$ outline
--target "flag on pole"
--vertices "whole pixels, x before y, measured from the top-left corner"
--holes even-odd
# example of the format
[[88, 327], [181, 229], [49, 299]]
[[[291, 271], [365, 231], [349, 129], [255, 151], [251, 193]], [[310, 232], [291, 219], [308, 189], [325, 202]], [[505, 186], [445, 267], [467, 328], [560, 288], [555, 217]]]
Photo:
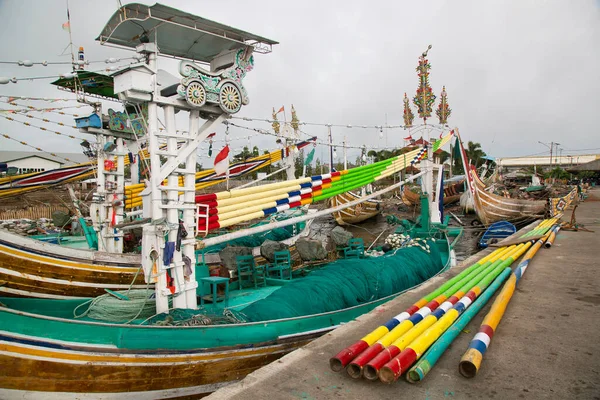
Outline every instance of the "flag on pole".
[[276, 114], [280, 114], [278, 113], [284, 112], [284, 106], [282, 106], [277, 112]]
[[228, 157], [229, 153], [229, 147], [227, 144], [217, 155], [214, 162], [214, 168], [216, 175], [220, 175], [228, 171], [229, 163]]
[[307, 166], [311, 164], [314, 157], [315, 152], [315, 148], [313, 148], [308, 154], [305, 160], [304, 165]]
[[404, 138], [404, 140], [408, 140], [407, 141], [413, 140], [412, 135], [408, 135], [410, 136]]
[[68, 32], [70, 32], [70, 21], [68, 21], [62, 24], [62, 29]]

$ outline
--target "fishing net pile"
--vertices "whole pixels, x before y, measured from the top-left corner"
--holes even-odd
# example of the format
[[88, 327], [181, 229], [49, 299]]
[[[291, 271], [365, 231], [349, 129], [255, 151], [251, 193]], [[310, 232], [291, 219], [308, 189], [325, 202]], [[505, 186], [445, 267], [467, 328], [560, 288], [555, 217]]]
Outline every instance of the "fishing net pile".
[[[293, 225], [272, 229], [268, 231], [247, 236], [231, 240], [225, 243], [222, 243], [210, 246], [204, 249], [204, 253], [213, 253], [218, 252], [227, 246], [244, 247], [258, 247], [268, 240], [279, 242], [288, 239], [302, 231], [305, 226], [305, 222], [301, 222]], [[259, 226], [270, 223], [272, 221], [267, 220], [252, 226], [253, 227]], [[290, 215], [291, 217], [279, 219], [283, 220], [299, 215]]]
[[267, 297], [252, 304], [243, 310], [246, 319], [251, 322], [295, 317], [344, 309], [395, 294], [419, 284], [435, 275], [443, 269], [438, 248], [428, 240], [429, 250], [424, 250], [425, 246], [402, 248], [380, 257], [371, 257], [359, 259], [349, 259], [336, 261], [302, 279], [293, 280]]

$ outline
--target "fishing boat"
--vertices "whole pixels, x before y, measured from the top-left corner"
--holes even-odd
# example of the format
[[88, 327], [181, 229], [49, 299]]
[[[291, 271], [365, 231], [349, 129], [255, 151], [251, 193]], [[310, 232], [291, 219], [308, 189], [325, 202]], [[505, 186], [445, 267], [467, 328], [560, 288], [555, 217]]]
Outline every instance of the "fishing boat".
[[[380, 214], [381, 210], [381, 202], [374, 200], [372, 201], [365, 201], [353, 207], [349, 207], [333, 213], [334, 218], [339, 225], [356, 224]], [[353, 192], [349, 191], [335, 196], [330, 200], [330, 205], [333, 207], [350, 202], [357, 199], [360, 199], [361, 196]]]
[[[84, 301], [75, 299], [67, 300], [0, 298], [0, 398], [33, 397], [65, 399], [92, 396], [128, 398], [170, 398], [204, 395], [242, 378], [247, 374], [393, 298], [404, 291], [450, 267], [453, 243], [449, 242], [446, 232], [456, 235], [460, 233], [444, 224], [430, 224], [427, 196], [423, 196], [421, 222], [408, 233], [414, 238], [423, 238], [432, 249], [405, 248], [384, 256], [334, 262], [319, 270], [319, 276], [330, 271], [351, 283], [353, 270], [377, 270], [393, 268], [398, 276], [394, 293], [374, 292], [340, 309], [277, 319], [215, 325], [194, 326], [190, 321], [197, 321], [201, 315], [205, 321], [223, 313], [219, 302], [194, 312], [187, 320], [188, 325], [174, 326], [150, 325], [142, 320], [127, 324], [101, 322], [89, 318], [75, 319], [72, 314]], [[310, 272], [306, 278], [295, 278], [285, 283], [271, 278], [265, 287], [248, 290], [232, 289], [227, 310], [236, 310], [250, 314], [248, 301], [264, 314], [270, 305], [281, 313], [281, 298], [289, 299], [308, 285], [315, 291], [331, 287], [332, 282], [311, 278]], [[321, 297], [323, 307], [330, 303], [339, 304], [349, 287], [345, 286], [337, 295]], [[309, 301], [304, 295], [296, 299], [297, 306]]]
[[484, 233], [478, 242], [478, 248], [482, 249], [487, 248], [489, 244], [498, 242], [500, 240], [508, 237], [516, 232], [516, 226], [506, 221], [500, 221], [492, 224], [489, 227]]
[[[444, 193], [443, 204], [448, 205], [453, 204], [459, 201], [463, 191], [464, 191], [464, 182], [454, 184], [450, 185], [444, 188]], [[407, 205], [415, 205], [419, 204], [419, 194], [414, 192], [408, 186], [404, 186], [402, 193], [402, 201]]]

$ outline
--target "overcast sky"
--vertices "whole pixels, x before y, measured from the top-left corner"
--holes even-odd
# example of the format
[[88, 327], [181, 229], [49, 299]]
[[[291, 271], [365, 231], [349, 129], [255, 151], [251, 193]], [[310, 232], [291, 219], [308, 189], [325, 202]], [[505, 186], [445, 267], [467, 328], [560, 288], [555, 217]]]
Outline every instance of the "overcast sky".
[[[430, 82], [437, 97], [445, 84], [452, 113], [449, 124], [460, 128], [463, 139], [480, 142], [487, 153], [495, 157], [536, 154], [549, 151], [537, 141], [561, 143], [563, 154], [600, 153], [600, 137], [597, 120], [600, 107], [600, 0], [558, 1], [308, 1], [241, 1], [163, 0], [164, 4], [279, 41], [270, 55], [255, 55], [255, 68], [244, 80], [252, 102], [237, 115], [270, 119], [271, 109], [294, 104], [302, 121], [334, 124], [373, 125], [402, 124], [402, 98], [405, 91], [413, 98], [418, 82], [415, 70], [419, 56], [430, 43], [433, 47], [428, 57], [432, 66]], [[68, 44], [68, 33], [60, 28], [66, 20], [66, 0], [0, 0], [0, 61], [69, 61], [71, 56], [59, 55]], [[84, 48], [88, 60], [103, 60], [108, 57], [129, 57], [132, 53], [102, 46], [94, 40], [117, 7], [117, 0], [69, 0], [73, 43]], [[81, 151], [78, 142], [0, 119], [0, 132], [51, 151]], [[389, 129], [381, 140], [376, 129], [334, 128], [334, 142], [341, 142], [345, 136], [352, 145], [400, 145], [407, 131]], [[0, 96], [74, 97], [49, 85], [50, 80], [36, 80], [0, 85]], [[56, 75], [70, 70], [68, 65], [28, 68], [0, 63], [0, 76], [17, 77]], [[249, 143], [263, 149], [275, 149], [274, 137], [254, 136]], [[0, 138], [0, 149], [31, 150], [7, 139]], [[325, 138], [327, 128], [306, 126], [306, 132]], [[176, 74], [176, 61], [162, 61], [160, 66]], [[49, 113], [46, 118], [71, 124], [72, 119]], [[247, 136], [249, 132], [231, 128], [231, 137]], [[245, 138], [231, 144], [235, 151], [248, 143]], [[54, 126], [62, 132], [82, 136], [76, 130]], [[90, 65], [90, 71], [107, 67], [103, 63]], [[21, 103], [37, 106], [49, 106], [39, 102]], [[8, 104], [0, 103], [0, 109], [8, 108]], [[265, 123], [254, 125], [271, 128]], [[43, 121], [29, 120], [33, 125]]]

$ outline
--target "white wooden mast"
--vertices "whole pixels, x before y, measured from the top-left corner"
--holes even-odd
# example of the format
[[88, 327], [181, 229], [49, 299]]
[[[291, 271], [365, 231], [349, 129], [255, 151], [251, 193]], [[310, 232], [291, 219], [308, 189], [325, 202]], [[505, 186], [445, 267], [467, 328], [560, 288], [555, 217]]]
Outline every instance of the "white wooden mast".
[[[195, 239], [197, 228], [195, 220], [195, 190], [196, 152], [199, 144], [227, 118], [250, 101], [242, 82], [244, 77], [253, 67], [252, 50], [267, 54], [276, 42], [159, 4], [152, 6], [129, 4], [118, 10], [108, 22], [98, 39], [102, 42], [135, 49], [141, 59], [146, 60], [115, 73], [114, 90], [121, 99], [130, 103], [148, 105], [148, 147], [151, 175], [143, 194], [144, 199], [144, 216], [151, 218], [151, 223], [143, 227], [142, 250], [142, 264], [146, 281], [155, 283], [157, 313], [168, 312], [169, 308], [196, 308]], [[160, 54], [183, 59], [178, 70], [183, 77], [176, 84], [159, 82], [157, 59]], [[187, 112], [189, 116], [189, 134], [177, 134], [175, 110]], [[163, 109], [166, 130], [161, 133], [158, 128], [159, 108]], [[187, 60], [193, 60], [211, 65], [208, 69]], [[159, 140], [166, 141], [166, 149], [160, 149]], [[139, 31], [139, 35], [132, 37], [131, 31]], [[200, 126], [200, 117], [206, 121]]]

